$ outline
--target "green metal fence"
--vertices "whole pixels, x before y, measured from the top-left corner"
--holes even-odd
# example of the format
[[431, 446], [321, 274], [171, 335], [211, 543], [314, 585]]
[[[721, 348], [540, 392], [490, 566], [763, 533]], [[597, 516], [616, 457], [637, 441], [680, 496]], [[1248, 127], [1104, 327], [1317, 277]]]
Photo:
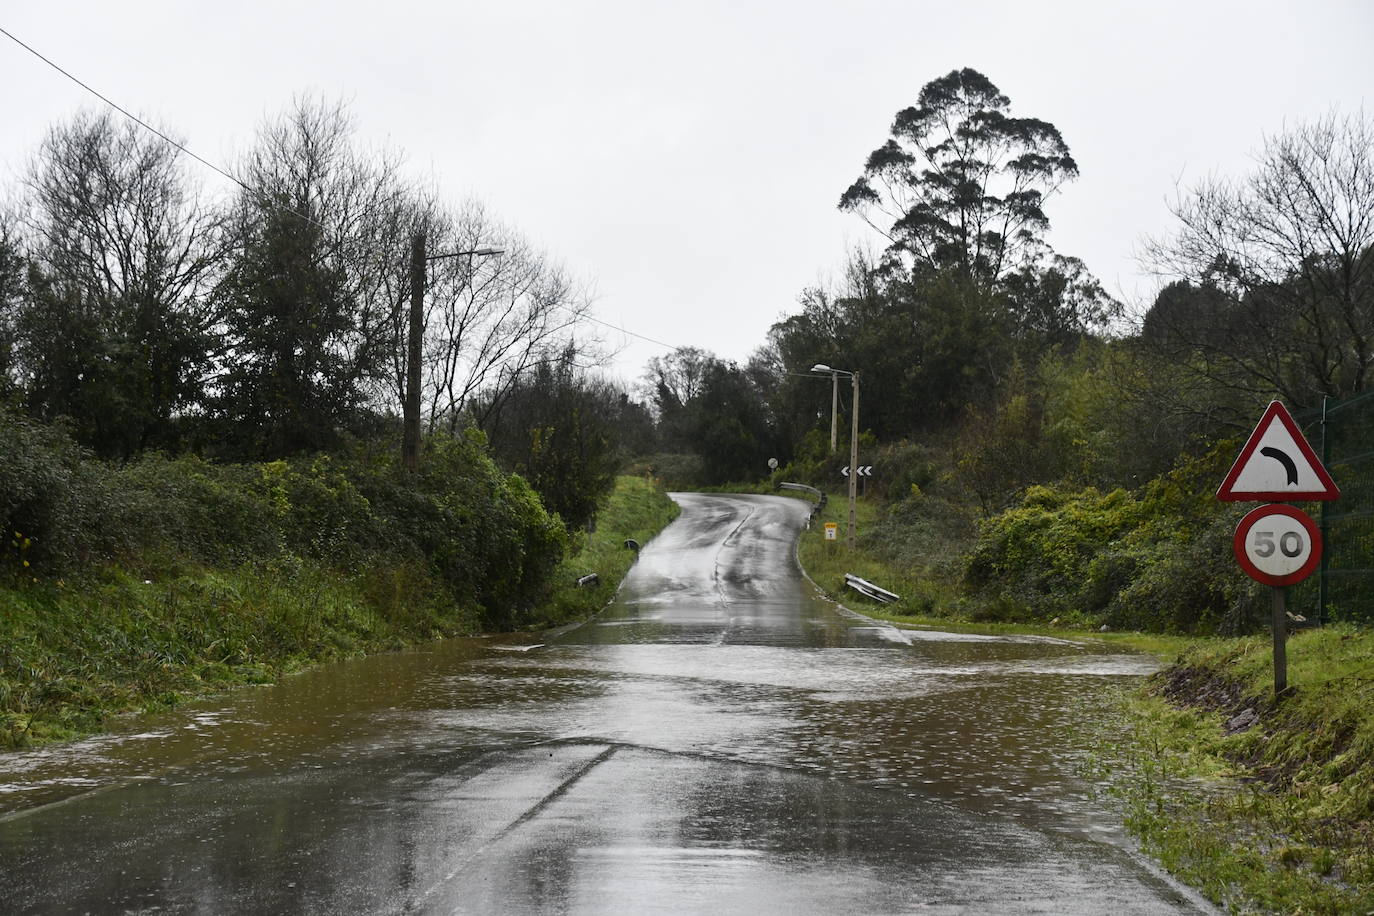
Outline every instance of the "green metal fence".
[[1322, 530], [1324, 549], [1318, 573], [1290, 591], [1290, 608], [1318, 622], [1350, 621], [1365, 624], [1374, 623], [1374, 389], [1339, 401], [1329, 398], [1319, 410], [1307, 411], [1295, 417], [1314, 446], [1341, 491], [1340, 499], [1315, 506], [1305, 503], [1303, 508], [1314, 513]]

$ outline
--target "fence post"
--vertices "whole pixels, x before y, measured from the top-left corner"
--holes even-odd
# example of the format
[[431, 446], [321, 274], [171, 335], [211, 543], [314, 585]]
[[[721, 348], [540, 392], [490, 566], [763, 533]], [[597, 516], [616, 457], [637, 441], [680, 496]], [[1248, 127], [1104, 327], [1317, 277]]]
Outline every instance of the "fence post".
[[[1329, 542], [1329, 534], [1327, 521], [1329, 502], [1323, 501], [1320, 508], [1319, 528], [1324, 548], [1321, 556], [1318, 577], [1318, 602], [1316, 618], [1318, 627], [1325, 624], [1325, 613], [1329, 597], [1328, 584], [1329, 550], [1325, 549]], [[1320, 431], [1321, 429], [1321, 460], [1324, 467], [1330, 468], [1330, 438], [1328, 434], [1327, 396], [1323, 395]]]

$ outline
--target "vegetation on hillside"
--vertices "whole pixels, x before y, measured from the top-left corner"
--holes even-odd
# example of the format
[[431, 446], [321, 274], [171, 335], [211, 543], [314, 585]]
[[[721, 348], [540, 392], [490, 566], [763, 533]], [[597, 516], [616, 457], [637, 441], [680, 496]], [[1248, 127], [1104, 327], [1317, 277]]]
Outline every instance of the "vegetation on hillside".
[[[1077, 258], [1049, 246], [1052, 204], [1080, 171], [1069, 141], [1051, 121], [1021, 112], [987, 76], [965, 67], [929, 81], [865, 159], [837, 203], [875, 230], [875, 247], [849, 251], [838, 278], [807, 289], [743, 364], [683, 346], [649, 362], [638, 392], [598, 376], [585, 287], [476, 203], [450, 207], [432, 184], [408, 178], [399, 152], [360, 145], [345, 107], [306, 97], [265, 121], [237, 167], [242, 181], [228, 198], [206, 194], [172, 145], [111, 113], [80, 113], [52, 128], [0, 210], [0, 734], [10, 744], [87, 730], [106, 709], [143, 705], [193, 688], [264, 677], [307, 661], [448, 633], [554, 624], [597, 609], [630, 558], [621, 545], [665, 521], [665, 501], [641, 476], [678, 489], [799, 481], [841, 495], [852, 445], [876, 476], [863, 481], [857, 553], [804, 536], [803, 559], [827, 590], [855, 571], [904, 596], [884, 613], [1179, 634], [1242, 635], [1263, 627], [1258, 588], [1235, 568], [1228, 543], [1238, 512], [1210, 495], [1265, 401], [1280, 396], [1305, 419], [1336, 398], [1348, 529], [1339, 529], [1341, 591], [1303, 594], [1299, 609], [1322, 620], [1374, 621], [1364, 489], [1374, 438], [1367, 402], [1374, 333], [1374, 119], [1336, 113], [1265, 139], [1248, 175], [1210, 179], [1178, 194], [1173, 230], [1145, 244], [1147, 261], [1168, 283], [1150, 303], [1118, 303]], [[1307, 785], [1367, 772], [1369, 745], [1353, 725], [1299, 763], [1301, 736], [1324, 728], [1305, 696], [1270, 717], [1269, 742], [1243, 751]], [[1325, 814], [1294, 832], [1280, 863], [1308, 862], [1324, 822], [1366, 829], [1345, 780], [1274, 796]], [[415, 352], [426, 440], [417, 472], [397, 468], [401, 402]], [[408, 253], [421, 237], [436, 255], [417, 291]], [[1338, 852], [1313, 873], [1361, 876], [1360, 863]], [[419, 350], [408, 345], [411, 293], [423, 304]], [[1251, 663], [1237, 659], [1217, 675], [1245, 685]], [[598, 588], [573, 591], [568, 582], [588, 571], [602, 575]]]
[[[44, 480], [51, 502], [9, 514], [29, 523], [10, 540], [11, 555], [26, 558], [6, 567], [0, 589], [0, 747], [37, 743], [94, 731], [113, 713], [174, 703], [182, 697], [237, 684], [268, 681], [303, 665], [401, 646], [442, 636], [554, 625], [587, 616], [607, 601], [634, 558], [624, 539], [648, 540], [675, 515], [675, 507], [654, 484], [623, 476], [603, 506], [596, 534], [577, 533], [573, 552], [564, 556], [568, 536], [556, 517], [547, 514], [520, 477], [502, 475], [480, 450], [480, 436], [431, 441], [429, 473], [418, 489], [403, 486], [382, 466], [321, 457], [308, 462], [216, 467], [195, 459], [147, 459], [117, 472], [89, 458], [75, 460], [82, 481]], [[584, 590], [575, 586], [575, 570], [598, 572], [600, 586]], [[83, 513], [46, 515], [53, 507]]]

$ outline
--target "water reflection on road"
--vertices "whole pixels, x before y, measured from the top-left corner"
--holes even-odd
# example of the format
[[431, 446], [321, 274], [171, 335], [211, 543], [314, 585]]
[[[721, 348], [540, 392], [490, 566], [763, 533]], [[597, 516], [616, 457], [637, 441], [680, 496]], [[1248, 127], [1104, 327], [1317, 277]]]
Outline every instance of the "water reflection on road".
[[790, 560], [802, 504], [778, 498], [680, 495], [684, 516], [647, 549], [614, 605], [595, 620], [536, 647], [513, 639], [459, 640], [308, 672], [273, 688], [249, 689], [74, 745], [0, 757], [0, 872], [20, 912], [153, 907], [209, 912], [539, 912], [543, 911], [882, 912], [928, 907], [984, 912], [1190, 912], [1197, 904], [1118, 847], [1084, 838], [1119, 838], [1118, 826], [1077, 774], [1084, 698], [1152, 669], [1152, 661], [1102, 646], [1035, 638], [1000, 639], [898, 630], [857, 617], [815, 597]]

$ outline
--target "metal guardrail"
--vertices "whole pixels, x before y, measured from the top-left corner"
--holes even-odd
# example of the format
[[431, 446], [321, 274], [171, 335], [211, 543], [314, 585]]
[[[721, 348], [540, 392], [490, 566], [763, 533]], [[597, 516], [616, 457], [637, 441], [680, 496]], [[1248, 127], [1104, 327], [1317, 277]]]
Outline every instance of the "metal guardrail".
[[817, 488], [804, 484], [788, 482], [781, 482], [776, 485], [776, 489], [783, 489], [809, 493], [816, 497], [817, 501], [811, 510], [808, 520], [808, 529], [810, 523], [827, 503], [828, 498], [826, 494]]
[[852, 574], [845, 573], [845, 582], [847, 586], [874, 600], [884, 603], [900, 600], [900, 596]]

